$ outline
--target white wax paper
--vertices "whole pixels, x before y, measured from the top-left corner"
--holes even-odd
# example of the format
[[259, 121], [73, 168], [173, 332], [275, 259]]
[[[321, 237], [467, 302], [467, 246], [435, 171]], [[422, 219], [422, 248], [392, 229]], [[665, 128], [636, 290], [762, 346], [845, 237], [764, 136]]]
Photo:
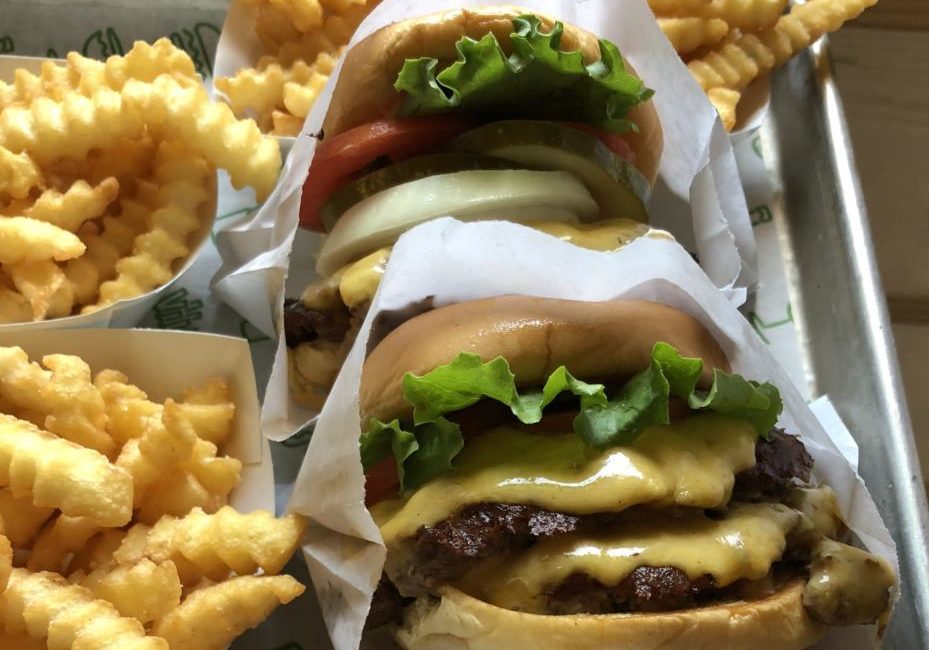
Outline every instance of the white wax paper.
[[[524, 227], [504, 222], [465, 224], [447, 217], [418, 227], [401, 238], [357, 340], [320, 416], [288, 507], [310, 517], [317, 523], [303, 550], [336, 650], [357, 648], [371, 595], [379, 578], [385, 554], [380, 535], [363, 502], [364, 484], [358, 449], [360, 431], [358, 394], [363, 358], [372, 321], [379, 311], [397, 309], [431, 296], [440, 305], [499, 295], [514, 294], [590, 301], [631, 298], [660, 302], [683, 310], [701, 322], [720, 344], [734, 371], [753, 379], [770, 381], [780, 389], [785, 408], [779, 423], [789, 431], [800, 434], [816, 462], [815, 476], [835, 489], [844, 518], [868, 549], [897, 566], [896, 548], [865, 486], [834, 441], [848, 437], [837, 419], [825, 430], [768, 349], [737, 310], [700, 271], [687, 252], [673, 241], [642, 239], [615, 253], [600, 253], [583, 250]], [[865, 649], [873, 640], [873, 630], [862, 628], [845, 641], [847, 650]]]

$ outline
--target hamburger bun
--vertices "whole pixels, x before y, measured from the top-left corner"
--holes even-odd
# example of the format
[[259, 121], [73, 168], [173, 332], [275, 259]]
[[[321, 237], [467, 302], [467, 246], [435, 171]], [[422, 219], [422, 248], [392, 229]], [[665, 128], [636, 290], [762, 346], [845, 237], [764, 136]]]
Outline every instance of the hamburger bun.
[[[432, 57], [444, 64], [452, 63], [457, 57], [456, 42], [464, 36], [479, 39], [489, 32], [493, 33], [505, 51], [509, 54], [513, 18], [533, 12], [516, 7], [492, 6], [448, 11], [394, 23], [379, 30], [356, 45], [348, 52], [323, 125], [324, 134], [332, 136], [369, 122], [396, 115], [401, 99], [393, 85], [406, 58]], [[631, 109], [628, 117], [638, 126], [638, 132], [627, 132], [622, 135], [636, 153], [635, 167], [653, 184], [657, 175], [663, 143], [662, 131], [654, 104], [650, 99]], [[565, 24], [561, 45], [563, 50], [582, 52], [586, 64], [600, 59], [598, 38], [585, 30]], [[550, 29], [556, 21], [540, 15], [545, 29]], [[636, 72], [627, 64], [630, 73]]]
[[486, 362], [500, 355], [507, 359], [519, 385], [541, 385], [558, 366], [565, 365], [572, 374], [587, 381], [625, 380], [649, 366], [651, 349], [657, 341], [664, 341], [678, 349], [684, 356], [701, 358], [704, 362], [702, 380], [709, 383], [713, 368], [729, 371], [728, 360], [709, 332], [690, 315], [658, 303], [629, 300], [588, 302], [517, 296], [504, 296], [454, 304], [433, 310], [405, 322], [384, 338], [369, 355], [363, 367], [360, 397], [362, 422], [373, 416], [386, 421], [398, 417], [402, 419], [411, 414], [411, 407], [402, 395], [402, 377], [407, 372], [422, 375], [466, 352], [478, 354]]
[[498, 650], [502, 648], [532, 648], [536, 650], [741, 650], [801, 650], [810, 647], [824, 635], [826, 627], [810, 618], [802, 604], [804, 580], [795, 579], [767, 598], [663, 613], [588, 615], [542, 615], [511, 611], [481, 601], [453, 588], [442, 587], [438, 598], [420, 598], [412, 605], [396, 635], [399, 644], [410, 650]]

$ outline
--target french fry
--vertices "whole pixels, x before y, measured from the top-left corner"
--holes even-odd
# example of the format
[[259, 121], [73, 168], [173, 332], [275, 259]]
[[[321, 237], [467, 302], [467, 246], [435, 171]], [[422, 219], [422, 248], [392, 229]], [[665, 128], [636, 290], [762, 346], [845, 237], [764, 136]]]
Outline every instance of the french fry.
[[42, 187], [44, 183], [42, 172], [27, 153], [15, 154], [0, 145], [0, 194], [7, 193], [18, 200], [28, 197], [32, 188]]
[[292, 577], [286, 576], [248, 576], [233, 578], [225, 582], [205, 587], [192, 592], [180, 606], [156, 623], [153, 633], [167, 640], [172, 650], [223, 650], [237, 637], [248, 629], [260, 625], [280, 604], [287, 604], [304, 592], [305, 588]]
[[147, 225], [147, 218], [151, 210], [139, 202], [132, 200], [122, 201], [122, 212], [119, 217], [105, 216], [102, 220], [102, 230], [95, 226], [81, 237], [86, 242], [87, 252], [83, 257], [68, 261], [64, 268], [64, 272], [74, 291], [75, 301], [79, 304], [86, 304], [95, 302], [98, 295], [100, 284], [116, 276], [116, 263], [131, 252], [134, 241]]
[[197, 508], [183, 518], [164, 517], [152, 527], [139, 528], [134, 534], [133, 527], [114, 556], [118, 563], [131, 563], [146, 557], [157, 563], [172, 559], [177, 566], [183, 583], [188, 586], [194, 585], [204, 577], [216, 581], [224, 579], [232, 572], [242, 576], [252, 574], [260, 568], [265, 574], [273, 575], [280, 572], [295, 550], [305, 527], [305, 520], [292, 514], [278, 519], [266, 511], [257, 511], [247, 514], [239, 513], [230, 507], [224, 507], [214, 514], [207, 514]]
[[73, 288], [61, 268], [50, 260], [10, 264], [6, 269], [16, 288], [30, 304], [34, 320], [42, 320], [48, 317], [61, 317], [70, 315], [73, 308], [74, 300]]
[[98, 303], [84, 308], [85, 314], [123, 299], [139, 296], [170, 280], [174, 273], [173, 264], [176, 260], [187, 256], [189, 252], [186, 242], [191, 233], [199, 226], [198, 212], [209, 196], [202, 184], [195, 184], [189, 181], [178, 181], [165, 187], [162, 195], [167, 203], [150, 215], [152, 229], [136, 238], [133, 245], [133, 254], [118, 261], [115, 266], [116, 278], [100, 285]]
[[107, 420], [106, 405], [98, 388], [92, 384], [89, 366], [79, 357], [67, 355], [48, 355], [42, 360], [48, 371], [30, 361], [26, 353], [19, 347], [0, 347], [0, 393], [15, 406], [41, 415], [43, 419], [41, 425], [50, 432], [81, 445], [92, 448], [108, 456], [114, 453], [116, 445], [106, 431]]
[[675, 50], [680, 54], [686, 54], [705, 46], [717, 43], [724, 38], [729, 31], [729, 26], [724, 20], [717, 18], [682, 17], [658, 18], [658, 24], [670, 41]]
[[104, 527], [119, 527], [129, 522], [132, 511], [132, 479], [128, 473], [110, 463], [105, 456], [94, 450], [85, 448], [41, 430], [36, 426], [5, 414], [0, 414], [0, 486], [9, 486], [14, 497], [29, 497], [35, 505], [42, 507], [54, 507], [71, 516], [87, 516]]
[[34, 639], [26, 634], [10, 634], [0, 629], [0, 650], [47, 650], [46, 644], [41, 640]]
[[0, 530], [0, 594], [7, 587], [12, 570], [13, 558], [13, 548], [9, 539]]
[[184, 465], [184, 469], [190, 472], [220, 506], [226, 505], [230, 493], [239, 485], [241, 478], [242, 462], [229, 456], [217, 457], [217, 446], [203, 439], [197, 441], [190, 457]]
[[126, 531], [119, 529], [104, 529], [88, 541], [82, 548], [75, 552], [68, 566], [67, 571], [69, 575], [75, 573], [88, 574], [102, 568], [112, 568], [116, 566], [113, 560], [113, 555], [122, 543], [126, 536]]
[[0, 264], [10, 265], [51, 260], [62, 261], [78, 257], [85, 252], [86, 247], [77, 236], [52, 224], [25, 217], [16, 216], [12, 217], [0, 217]]
[[123, 445], [129, 440], [143, 436], [152, 418], [160, 419], [163, 408], [160, 404], [150, 401], [146, 393], [136, 386], [130, 383], [124, 374], [114, 370], [102, 370], [95, 376], [94, 384], [99, 389], [104, 400], [108, 418], [107, 431], [119, 445]]
[[63, 577], [52, 573], [31, 573], [24, 569], [12, 569], [8, 589], [0, 601], [3, 618], [3, 629], [10, 634], [27, 634], [36, 639], [46, 639], [49, 648], [84, 650], [102, 650], [116, 648], [125, 648], [135, 650], [169, 650], [168, 642], [161, 638], [147, 636], [141, 623], [133, 618], [121, 617], [115, 607], [106, 601], [97, 598], [86, 588], [68, 583]]
[[71, 555], [82, 548], [92, 537], [100, 531], [100, 526], [92, 519], [88, 517], [71, 517], [61, 514], [53, 521], [46, 525], [33, 544], [26, 566], [31, 571], [52, 571], [58, 573], [64, 573]]
[[271, 133], [282, 136], [295, 136], [299, 135], [304, 124], [305, 120], [282, 111], [275, 110], [271, 112], [272, 127]]
[[[211, 103], [204, 87], [184, 86], [172, 77], [161, 75], [151, 83], [128, 80], [122, 91], [127, 103], [137, 111], [149, 116], [149, 127], [164, 137], [184, 141], [189, 148], [198, 152], [213, 166], [227, 169], [234, 187], [240, 189], [247, 185], [253, 187], [259, 200], [267, 198], [276, 183], [281, 166], [280, 146], [274, 140], [263, 137], [253, 121], [238, 121], [227, 104]], [[0, 122], [0, 144], [2, 144], [2, 122]]]
[[143, 559], [134, 564], [119, 566], [110, 569], [100, 568], [79, 579], [79, 583], [91, 591], [97, 597], [113, 604], [122, 616], [135, 618], [145, 625], [166, 616], [180, 604], [182, 588], [175, 565], [170, 560], [157, 564], [147, 559]]
[[299, 40], [291, 40], [283, 44], [277, 52], [276, 58], [281, 65], [288, 66], [297, 60], [314, 61], [322, 52], [334, 53], [347, 44], [353, 34], [364, 18], [378, 2], [369, 0], [366, 4], [353, 4], [342, 13], [328, 16], [325, 20], [321, 29], [301, 35]]
[[157, 524], [164, 516], [182, 517], [196, 509], [211, 513], [216, 512], [222, 505], [221, 501], [207, 490], [191, 472], [183, 471], [174, 475], [166, 476], [155, 483], [141, 501], [137, 515], [138, 521], [147, 524]]
[[713, 0], [648, 0], [648, 3], [653, 12], [658, 16], [691, 16], [702, 10], [705, 10], [713, 4]]
[[93, 152], [88, 157], [83, 163], [83, 171], [88, 182], [96, 184], [110, 177], [116, 178], [122, 187], [134, 185], [134, 181], [149, 176], [155, 157], [155, 144], [147, 133], [143, 138], [138, 140], [122, 139], [109, 148]]
[[235, 405], [231, 397], [231, 391], [227, 381], [221, 378], [212, 378], [204, 386], [191, 388], [185, 391], [184, 401], [177, 405], [184, 418], [192, 423], [198, 437], [219, 446], [225, 444], [232, 432], [232, 427], [235, 414]]
[[4, 532], [14, 547], [22, 548], [30, 546], [33, 539], [44, 524], [55, 512], [54, 508], [34, 506], [29, 498], [17, 498], [13, 496], [9, 488], [2, 488], [0, 492], [0, 516], [4, 523]]
[[101, 216], [106, 208], [119, 194], [119, 182], [114, 178], [106, 178], [94, 187], [82, 180], [76, 181], [64, 194], [50, 188], [41, 194], [32, 207], [24, 211], [24, 216], [54, 225], [62, 229], [73, 233], [77, 231], [84, 222]]
[[4, 287], [0, 287], [0, 324], [24, 322], [32, 320], [33, 316], [32, 308], [27, 299], [14, 289]]
[[160, 419], [149, 418], [147, 426], [140, 437], [129, 439], [125, 444], [116, 462], [117, 466], [124, 468], [132, 475], [134, 484], [134, 498], [136, 507], [140, 506], [147, 490], [160, 479], [174, 474], [178, 467], [190, 457], [198, 437], [191, 423], [181, 415], [175, 402], [170, 399], [165, 402]]
[[[167, 38], [160, 38], [152, 44], [141, 41], [136, 41], [130, 51], [124, 56], [112, 56], [107, 59], [104, 65], [105, 70], [104, 75], [109, 86], [114, 89], [121, 89], [129, 79], [151, 82], [162, 75], [169, 75], [180, 82], [198, 86], [201, 82], [191, 58], [183, 50], [179, 49]], [[79, 57], [78, 53], [69, 53], [69, 65], [71, 60]], [[80, 56], [85, 62], [90, 60]]]
[[735, 126], [737, 118], [736, 112], [738, 103], [741, 98], [741, 93], [727, 88], [713, 88], [706, 92], [708, 97], [715, 107], [726, 130], [731, 131]]
[[0, 113], [0, 145], [16, 153], [27, 151], [38, 164], [47, 164], [62, 157], [80, 160], [85, 158], [91, 149], [109, 148], [123, 138], [139, 139], [145, 131], [145, 115], [123, 99], [120, 92], [101, 86], [90, 97], [75, 93], [66, 94], [60, 102], [47, 97], [38, 97], [28, 106], [9, 106]]
[[704, 90], [715, 88], [727, 88], [731, 90], [742, 90], [759, 75], [764, 74], [781, 65], [795, 54], [826, 33], [837, 30], [846, 22], [855, 18], [867, 8], [875, 4], [877, 0], [809, 0], [803, 4], [793, 6], [788, 14], [781, 16], [772, 28], [756, 34], [745, 34], [734, 42], [715, 49], [702, 58], [691, 61], [688, 65], [689, 70]]
[[694, 17], [706, 19], [722, 19], [732, 27], [748, 31], [757, 31], [770, 28], [775, 24], [787, 5], [787, 0], [649, 0], [649, 5], [659, 17]]

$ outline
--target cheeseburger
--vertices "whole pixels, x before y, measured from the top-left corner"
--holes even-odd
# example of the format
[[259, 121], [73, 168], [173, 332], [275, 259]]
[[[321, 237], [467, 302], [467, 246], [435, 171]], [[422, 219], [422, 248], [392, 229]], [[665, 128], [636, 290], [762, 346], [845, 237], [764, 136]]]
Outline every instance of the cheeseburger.
[[730, 373], [726, 356], [708, 331], [690, 316], [664, 305], [642, 301], [582, 302], [505, 296], [442, 307], [405, 321], [376, 345], [363, 366], [360, 400], [364, 433], [360, 445], [368, 505], [387, 548], [387, 561], [367, 621], [368, 628], [390, 625], [405, 648], [484, 650], [510, 648], [558, 649], [691, 650], [695, 648], [794, 650], [810, 647], [833, 626], [886, 622], [896, 578], [884, 560], [851, 545], [831, 489], [812, 480], [813, 460], [798, 437], [775, 427], [782, 404], [777, 388]]
[[663, 137], [650, 92], [627, 64], [615, 45], [575, 27], [511, 7], [486, 7], [445, 12], [388, 25], [353, 47], [346, 57], [303, 189], [300, 211], [301, 227], [327, 233], [316, 261], [317, 279], [298, 301], [289, 302], [285, 316], [287, 341], [291, 350], [291, 384], [299, 400], [318, 408], [342, 363], [385, 268], [393, 244], [404, 231], [433, 218], [451, 215], [463, 220], [502, 219], [524, 223], [587, 248], [609, 251], [650, 232], [645, 205], [659, 166]]

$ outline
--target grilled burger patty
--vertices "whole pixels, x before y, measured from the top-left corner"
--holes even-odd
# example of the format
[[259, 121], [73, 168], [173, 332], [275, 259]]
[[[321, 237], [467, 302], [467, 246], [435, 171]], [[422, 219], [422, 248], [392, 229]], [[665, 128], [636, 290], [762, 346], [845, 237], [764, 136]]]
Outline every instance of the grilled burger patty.
[[[608, 526], [624, 515], [612, 513], [577, 516], [523, 504], [480, 503], [470, 505], [432, 526], [420, 528], [412, 541], [401, 588], [406, 593], [423, 593], [455, 581], [483, 560], [527, 549], [540, 539]], [[745, 586], [739, 585], [719, 589], [710, 575], [692, 579], [675, 567], [643, 567], [638, 568], [618, 585], [608, 587], [583, 574], [574, 574], [548, 593], [549, 610], [554, 614], [644, 611], [669, 611], [732, 595]], [[760, 438], [756, 446], [756, 465], [736, 475], [733, 500], [778, 499], [792, 484], [808, 482], [813, 461], [800, 439], [777, 429], [766, 439]], [[367, 625], [373, 627], [397, 619], [406, 601], [385, 574], [376, 592]]]

